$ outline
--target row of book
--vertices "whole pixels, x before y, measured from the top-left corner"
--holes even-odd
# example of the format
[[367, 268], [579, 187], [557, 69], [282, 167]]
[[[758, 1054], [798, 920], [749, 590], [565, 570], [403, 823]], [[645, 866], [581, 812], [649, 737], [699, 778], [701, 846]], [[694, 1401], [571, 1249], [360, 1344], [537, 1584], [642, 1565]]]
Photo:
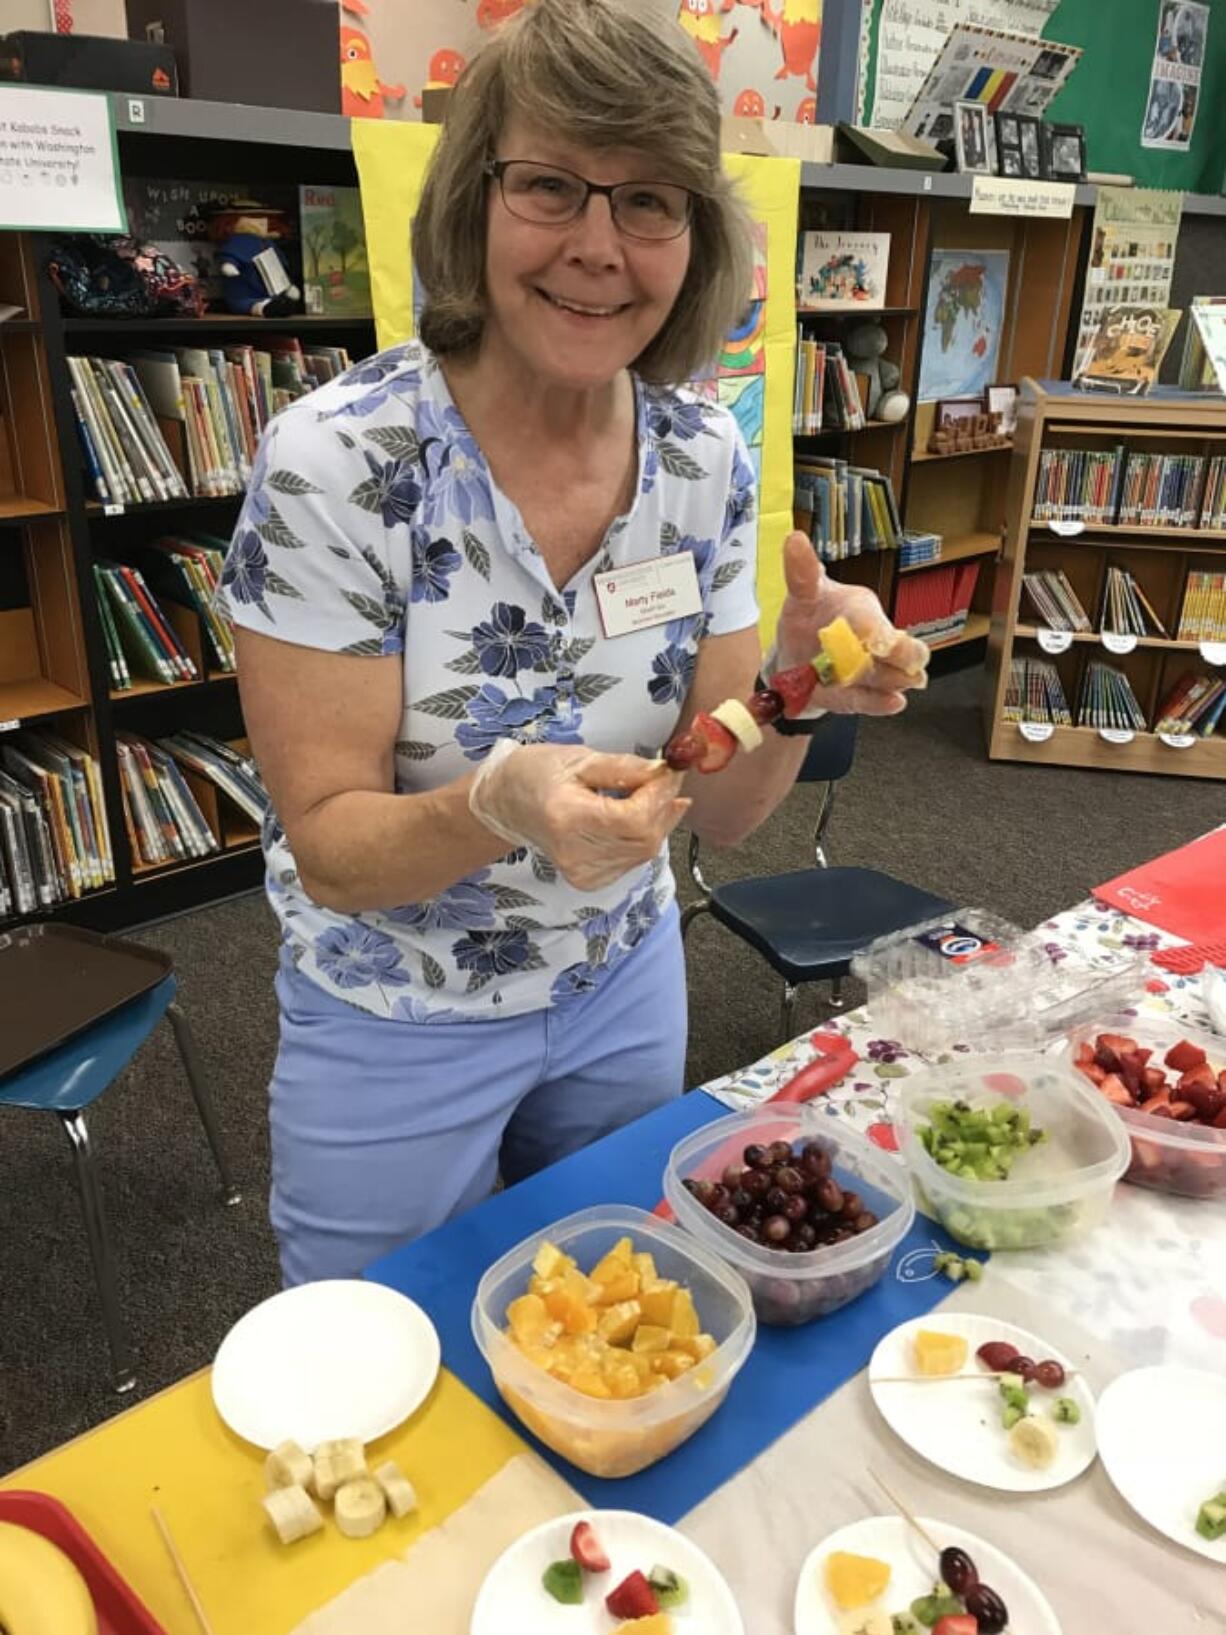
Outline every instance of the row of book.
[[1176, 635], [1177, 639], [1201, 641], [1226, 641], [1226, 573], [1194, 571], [1188, 571]]
[[115, 870], [99, 768], [95, 758], [79, 746], [49, 732], [21, 732], [0, 741], [0, 916], [30, 913], [73, 899], [115, 881]]
[[1071, 632], [1088, 632], [1091, 628], [1089, 618], [1063, 570], [1036, 570], [1023, 574], [1023, 590], [1041, 624], [1054, 631]]
[[1015, 722], [1031, 722], [1056, 725], [1072, 725], [1072, 717], [1068, 707], [1059, 673], [1055, 665], [1049, 661], [1026, 657], [1013, 657], [1002, 707], [1002, 719]]
[[978, 577], [980, 564], [974, 561], [935, 567], [900, 580], [896, 592], [893, 623], [932, 645], [948, 641], [961, 634], [966, 624]]
[[182, 347], [142, 350], [127, 358], [69, 357], [73, 402], [89, 486], [95, 497], [105, 504], [137, 504], [191, 497], [217, 497], [242, 493], [250, 478], [259, 438], [274, 413], [348, 369], [351, 360], [345, 348], [313, 344], [309, 352], [295, 336], [271, 337], [259, 348], [245, 343], [216, 348]]
[[200, 624], [206, 667], [233, 674], [236, 666], [233, 632], [214, 598], [225, 555], [225, 543], [209, 535], [197, 539], [172, 537], [159, 540], [134, 552], [134, 563], [99, 561], [93, 564], [96, 595], [113, 689], [124, 692], [132, 687], [134, 674], [168, 685], [201, 679], [200, 667], [176, 626], [175, 608], [184, 610]]
[[1226, 524], [1226, 456], [1205, 456], [1128, 451], [1122, 442], [1110, 450], [1078, 449], [1046, 449], [1041, 452], [1032, 514], [1035, 521], [1077, 521], [1094, 524], [1222, 529]]
[[808, 534], [821, 560], [834, 563], [866, 552], [896, 549], [903, 530], [890, 478], [875, 470], [854, 466], [838, 458], [813, 456], [797, 463], [794, 475], [794, 525]]
[[934, 532], [904, 529], [899, 537], [899, 568], [913, 568], [933, 563], [941, 560], [943, 545], [942, 536]]
[[1167, 632], [1141, 587], [1131, 572], [1109, 564], [1105, 573], [1099, 608], [1099, 630], [1112, 633], [1134, 635], [1140, 637], [1152, 632], [1166, 638]]
[[203, 813], [184, 772], [209, 780], [258, 825], [267, 806], [267, 797], [252, 762], [232, 746], [206, 735], [181, 732], [157, 742], [123, 731], [116, 738], [124, 816], [132, 857], [147, 867], [206, 856], [221, 850], [221, 842]]
[[1189, 671], [1183, 675], [1160, 707], [1155, 727], [1155, 732], [1177, 734], [1194, 733], [1202, 737], [1212, 736], [1226, 712], [1226, 679], [1219, 676], [1197, 675]]
[[1127, 676], [1122, 669], [1094, 659], [1087, 664], [1082, 676], [1077, 711], [1077, 725], [1098, 728], [1139, 731], [1146, 729], [1146, 717], [1137, 700]]
[[803, 328], [798, 331], [793, 416], [793, 430], [796, 435], [814, 435], [826, 430], [849, 431], [863, 429], [867, 423], [860, 381], [864, 380], [867, 391], [867, 377], [858, 377], [852, 372], [840, 343], [818, 341], [805, 336]]

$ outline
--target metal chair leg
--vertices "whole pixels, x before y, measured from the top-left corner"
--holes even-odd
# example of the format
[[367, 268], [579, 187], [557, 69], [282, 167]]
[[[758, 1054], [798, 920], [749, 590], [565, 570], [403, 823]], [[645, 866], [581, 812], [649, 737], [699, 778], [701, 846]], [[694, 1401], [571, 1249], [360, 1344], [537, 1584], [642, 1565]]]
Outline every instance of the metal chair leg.
[[132, 1355], [121, 1314], [114, 1266], [92, 1150], [83, 1114], [78, 1112], [60, 1112], [59, 1117], [72, 1147], [86, 1233], [102, 1308], [103, 1320], [113, 1365], [115, 1391], [122, 1394], [132, 1390], [135, 1384]]
[[682, 910], [680, 921], [680, 932], [683, 943], [690, 927], [696, 918], [705, 913], [710, 913], [710, 906], [708, 902], [700, 900], [690, 904]]
[[798, 989], [785, 979], [783, 989], [781, 1012], [782, 1044], [790, 1041], [794, 1035], [794, 1012]]
[[196, 1050], [194, 1038], [186, 1016], [176, 1001], [167, 1006], [167, 1016], [171, 1024], [196, 1106], [222, 1182], [224, 1202], [230, 1207], [241, 1202], [241, 1193], [235, 1185], [229, 1169], [222, 1136], [213, 1101]]
[[846, 1007], [842, 989], [843, 981], [842, 976], [837, 976], [831, 979], [830, 987], [829, 1002], [830, 1007], [833, 1012], [840, 1012]]

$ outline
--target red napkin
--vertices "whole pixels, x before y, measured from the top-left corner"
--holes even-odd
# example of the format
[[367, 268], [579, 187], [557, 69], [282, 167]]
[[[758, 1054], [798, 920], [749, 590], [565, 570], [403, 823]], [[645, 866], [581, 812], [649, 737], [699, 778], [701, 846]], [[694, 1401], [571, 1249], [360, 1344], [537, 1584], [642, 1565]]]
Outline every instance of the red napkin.
[[1226, 935], [1226, 829], [1217, 829], [1185, 846], [1157, 858], [1093, 890], [1095, 898], [1190, 942], [1213, 942]]

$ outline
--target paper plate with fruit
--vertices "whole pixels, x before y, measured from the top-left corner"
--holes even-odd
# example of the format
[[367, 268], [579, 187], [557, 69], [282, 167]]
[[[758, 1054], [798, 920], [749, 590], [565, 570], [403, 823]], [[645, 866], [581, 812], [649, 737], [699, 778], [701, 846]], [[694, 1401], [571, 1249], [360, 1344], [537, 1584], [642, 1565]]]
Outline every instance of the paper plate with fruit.
[[1209, 1372], [1176, 1366], [1155, 1366], [1121, 1374], [1103, 1392], [1099, 1406], [1098, 1429], [1103, 1466], [1122, 1497], [1144, 1521], [1171, 1540], [1215, 1562], [1226, 1565], [1226, 1378]]
[[1052, 1607], [1033, 1580], [1005, 1554], [981, 1538], [935, 1519], [916, 1518], [937, 1549], [933, 1549], [901, 1516], [877, 1516], [854, 1523], [827, 1537], [808, 1557], [801, 1570], [795, 1601], [795, 1635], [976, 1635], [1062, 1635]]
[[537, 1635], [732, 1635], [745, 1635], [745, 1626], [726, 1581], [703, 1551], [676, 1530], [651, 1518], [629, 1511], [592, 1511], [556, 1518], [526, 1533], [503, 1553], [481, 1585], [472, 1616], [469, 1635], [507, 1635], [508, 1631], [532, 1630]]
[[985, 1486], [1008, 1492], [1034, 1492], [1058, 1487], [1075, 1478], [1092, 1463], [1096, 1452], [1094, 1396], [1072, 1361], [1033, 1333], [997, 1318], [938, 1310], [899, 1326], [881, 1339], [869, 1363], [869, 1386], [876, 1406], [892, 1429], [915, 1451], [952, 1475]]

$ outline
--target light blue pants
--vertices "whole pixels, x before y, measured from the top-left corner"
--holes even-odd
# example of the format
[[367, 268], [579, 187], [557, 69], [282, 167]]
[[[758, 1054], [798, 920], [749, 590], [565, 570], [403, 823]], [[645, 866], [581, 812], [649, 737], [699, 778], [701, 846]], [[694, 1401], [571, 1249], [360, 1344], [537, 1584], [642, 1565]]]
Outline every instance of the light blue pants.
[[270, 1087], [272, 1161], [271, 1216], [286, 1286], [314, 1279], [355, 1276], [372, 1261], [480, 1201], [492, 1191], [499, 1171], [510, 1185], [679, 1095], [683, 1087], [687, 1000], [676, 904], [594, 992], [570, 997], [554, 1007], [507, 1019], [426, 1025], [375, 1017], [326, 993], [283, 958], [276, 982], [280, 1011], [280, 1047]]

